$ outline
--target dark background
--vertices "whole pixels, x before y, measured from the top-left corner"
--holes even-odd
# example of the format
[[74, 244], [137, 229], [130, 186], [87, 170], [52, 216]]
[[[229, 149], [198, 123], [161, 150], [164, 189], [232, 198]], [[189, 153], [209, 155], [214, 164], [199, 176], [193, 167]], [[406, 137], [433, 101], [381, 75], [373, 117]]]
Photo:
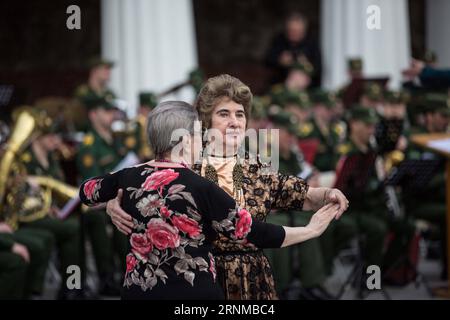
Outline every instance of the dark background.
[[[20, 103], [32, 103], [37, 98], [45, 96], [71, 96], [75, 87], [87, 78], [86, 60], [95, 55], [100, 55], [100, 0], [39, 0], [37, 1], [0, 1], [0, 84], [12, 84], [17, 87], [21, 97], [16, 97]], [[208, 76], [226, 72], [235, 75], [251, 86], [255, 94], [262, 93], [267, 87], [269, 74], [261, 62], [272, 37], [282, 30], [284, 17], [292, 10], [300, 10], [310, 19], [310, 33], [320, 43], [320, 1], [277, 0], [193, 0], [199, 60], [200, 66]], [[425, 49], [425, 0], [409, 0], [411, 40], [413, 57], [421, 57]], [[81, 7], [81, 30], [67, 30], [66, 25], [66, 8], [73, 3]]]

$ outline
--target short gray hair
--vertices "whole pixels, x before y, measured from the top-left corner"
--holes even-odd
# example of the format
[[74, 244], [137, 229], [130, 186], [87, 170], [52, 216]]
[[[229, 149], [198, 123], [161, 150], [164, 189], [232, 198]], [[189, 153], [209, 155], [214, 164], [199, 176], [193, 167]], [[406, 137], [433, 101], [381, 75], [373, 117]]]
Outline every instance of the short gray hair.
[[194, 107], [187, 103], [182, 101], [166, 101], [158, 104], [149, 114], [148, 119], [147, 132], [150, 145], [155, 153], [156, 157], [160, 157], [172, 150], [173, 147], [181, 141], [179, 140], [173, 141], [172, 136], [173, 132], [178, 129], [184, 129], [192, 135], [194, 134], [194, 123], [198, 118], [198, 114]]

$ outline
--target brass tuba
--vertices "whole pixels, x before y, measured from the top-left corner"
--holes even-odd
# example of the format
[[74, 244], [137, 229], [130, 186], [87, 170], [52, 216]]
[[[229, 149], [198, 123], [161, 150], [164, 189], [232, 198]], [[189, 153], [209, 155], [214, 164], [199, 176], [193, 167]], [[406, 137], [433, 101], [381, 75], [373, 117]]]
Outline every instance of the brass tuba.
[[39, 113], [29, 107], [25, 107], [18, 110], [14, 116], [15, 120], [15, 124], [0, 161], [0, 213], [8, 224], [15, 230], [18, 226], [19, 222], [30, 222], [41, 218], [49, 213], [52, 202], [52, 191], [57, 191], [58, 193], [70, 198], [77, 194], [77, 189], [48, 177], [36, 177], [33, 179], [34, 183], [30, 183], [25, 167], [21, 162], [19, 158], [22, 152], [30, 143], [39, 130], [39, 126], [44, 125], [45, 119]]
[[18, 115], [10, 137], [6, 143], [6, 147], [0, 163], [0, 211], [4, 216], [5, 221], [16, 229], [18, 222], [17, 216], [14, 213], [17, 208], [14, 204], [15, 200], [15, 194], [18, 194], [25, 181], [25, 173], [22, 166], [21, 167], [17, 160], [18, 155], [24, 148], [28, 144], [36, 126], [36, 119], [28, 109], [22, 109]]

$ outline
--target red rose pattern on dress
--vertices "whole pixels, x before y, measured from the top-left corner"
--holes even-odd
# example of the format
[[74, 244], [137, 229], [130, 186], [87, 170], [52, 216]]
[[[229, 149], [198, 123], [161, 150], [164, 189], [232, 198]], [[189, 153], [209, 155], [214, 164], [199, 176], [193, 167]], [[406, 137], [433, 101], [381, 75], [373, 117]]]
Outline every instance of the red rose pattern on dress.
[[246, 236], [250, 231], [251, 230], [252, 218], [249, 212], [245, 209], [241, 209], [238, 213], [239, 217], [236, 225], [235, 236], [238, 239], [244, 239]]
[[166, 169], [164, 170], [156, 171], [148, 177], [142, 185], [142, 188], [146, 191], [160, 190], [160, 193], [163, 187], [171, 182], [176, 179], [179, 175], [180, 174], [176, 172], [172, 169]]
[[[202, 257], [193, 257], [184, 251], [189, 245], [196, 248], [203, 244], [205, 237], [202, 232], [203, 226], [198, 222], [202, 219], [198, 213], [195, 201], [190, 193], [185, 191], [185, 186], [180, 184], [173, 184], [163, 196], [163, 190], [178, 177], [178, 173], [171, 169], [154, 171], [150, 169], [145, 171], [149, 175], [140, 188], [126, 188], [130, 192], [130, 199], [134, 198], [139, 200], [135, 206], [143, 217], [150, 217], [149, 222], [145, 225], [144, 232], [136, 231], [130, 236], [131, 253], [127, 255], [127, 270], [125, 275], [124, 286], [128, 287], [132, 285], [140, 286], [143, 291], [150, 290], [160, 282], [165, 284], [168, 277], [161, 267], [169, 261], [175, 262], [174, 267], [176, 274], [182, 276], [190, 285], [194, 286], [195, 275], [193, 271], [210, 272], [215, 282], [216, 272], [213, 255], [209, 253], [210, 261], [208, 262]], [[237, 207], [231, 210], [227, 218], [219, 222], [212, 220], [212, 227], [217, 231], [226, 231], [231, 232], [231, 236], [241, 240], [251, 231], [251, 215], [245, 210]], [[185, 200], [189, 204], [187, 214], [171, 210], [168, 201], [181, 200]], [[141, 273], [137, 272], [139, 267], [145, 267], [145, 271]]]
[[85, 183], [83, 190], [84, 193], [86, 197], [89, 201], [94, 203], [96, 199], [97, 199], [99, 195], [99, 191], [101, 187], [101, 185], [102, 179], [95, 179], [89, 181]]

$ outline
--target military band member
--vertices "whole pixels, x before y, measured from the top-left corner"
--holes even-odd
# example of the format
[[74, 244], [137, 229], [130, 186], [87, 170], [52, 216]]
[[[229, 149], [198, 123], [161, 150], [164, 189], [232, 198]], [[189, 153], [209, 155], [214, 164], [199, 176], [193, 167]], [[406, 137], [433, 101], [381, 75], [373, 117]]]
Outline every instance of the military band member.
[[[58, 299], [69, 299], [76, 298], [79, 292], [67, 289], [66, 281], [68, 276], [67, 270], [70, 265], [81, 266], [80, 253], [80, 227], [78, 218], [74, 216], [68, 218], [64, 220], [59, 219], [56, 215], [63, 206], [70, 198], [65, 198], [64, 201], [57, 201], [57, 191], [52, 193], [50, 212], [42, 217], [38, 217], [32, 221], [20, 224], [22, 228], [44, 229], [52, 233], [55, 238], [60, 264], [60, 273], [62, 280], [61, 287], [58, 295]], [[26, 169], [28, 175], [53, 178], [57, 181], [64, 183], [65, 181], [64, 173], [61, 166], [57, 151], [62, 143], [57, 124], [46, 116], [47, 124], [40, 127], [38, 131], [38, 136], [34, 139], [29, 147], [23, 153], [20, 158]]]
[[294, 115], [297, 119], [297, 125], [299, 126], [303, 124], [310, 123], [311, 117], [311, 102], [308, 94], [304, 91], [286, 91], [284, 96], [282, 105], [285, 111]]
[[333, 110], [336, 100], [334, 94], [320, 89], [318, 89], [311, 93], [311, 98], [313, 102], [313, 109], [312, 126], [306, 125], [300, 128], [299, 133], [299, 139], [314, 138], [319, 140], [319, 147], [313, 163], [318, 170], [323, 172], [328, 171], [333, 171], [335, 167], [338, 158], [336, 150], [337, 145], [344, 140], [346, 133], [346, 128], [341, 122], [333, 123]]
[[[114, 66], [114, 62], [95, 57], [88, 60], [89, 76], [87, 82], [79, 86], [75, 90], [75, 97], [82, 105], [84, 113], [88, 113], [88, 104], [89, 104], [99, 98], [104, 97], [111, 99], [117, 98], [115, 94], [108, 86], [111, 76], [111, 70]], [[80, 128], [83, 132], [87, 130], [89, 126], [87, 119], [80, 125]]]
[[0, 143], [1, 182], [4, 188], [1, 195], [0, 210], [0, 297], [4, 299], [27, 299], [43, 293], [45, 276], [49, 261], [54, 245], [54, 236], [49, 232], [43, 229], [19, 228], [18, 218], [23, 209], [22, 198], [26, 203], [27, 197], [24, 193], [19, 197], [17, 193], [24, 191], [23, 187], [27, 182], [25, 172], [8, 169], [12, 167], [19, 168], [19, 159], [15, 157], [10, 158], [6, 155], [11, 155], [11, 150], [21, 148], [20, 141], [12, 141], [11, 136], [17, 137], [17, 130], [24, 130], [16, 126], [10, 136], [2, 136]]
[[311, 78], [314, 73], [314, 68], [306, 58], [304, 58], [297, 62], [296, 62], [289, 66], [286, 79], [285, 78], [284, 82], [273, 85], [270, 90], [270, 95], [274, 104], [282, 104], [282, 100], [285, 95], [286, 91], [295, 91], [299, 92], [307, 90], [309, 87], [311, 82]]
[[410, 125], [407, 116], [407, 109], [406, 105], [409, 100], [409, 94], [403, 91], [396, 91], [386, 90], [384, 94], [384, 102], [382, 112], [376, 130], [376, 135], [378, 150], [382, 155], [385, 155], [396, 150], [400, 152], [404, 153], [407, 147], [410, 128]]
[[[414, 217], [429, 222], [437, 231], [432, 233], [440, 240], [442, 256], [441, 257], [443, 267], [441, 277], [444, 278], [448, 277], [446, 270], [447, 259], [446, 240], [446, 230], [445, 226], [446, 220], [445, 170], [444, 165], [444, 160], [441, 156], [421, 148], [410, 141], [406, 153], [406, 159], [419, 160], [433, 160], [442, 161], [440, 169], [426, 186], [418, 193], [405, 194], [405, 203], [409, 214]], [[450, 121], [450, 100], [446, 94], [441, 94], [429, 93], [424, 97], [426, 106], [422, 112], [424, 116], [424, 124], [421, 126], [416, 126], [411, 129], [411, 134], [420, 134], [443, 133], [448, 132], [448, 128]]]
[[[122, 139], [117, 138], [112, 131], [111, 126], [116, 117], [117, 109], [112, 99], [103, 98], [99, 98], [89, 102], [88, 106], [89, 110], [90, 129], [85, 136], [82, 144], [79, 149], [77, 156], [77, 164], [81, 182], [91, 177], [101, 175], [113, 171], [114, 169], [124, 157], [128, 151]], [[125, 265], [125, 258], [128, 239], [115, 228], [113, 228], [113, 235], [111, 240], [107, 229], [110, 224], [110, 220], [104, 209], [95, 209], [87, 212], [84, 216], [87, 232], [90, 239], [100, 280], [100, 293], [107, 295], [118, 295], [118, 287], [114, 279], [114, 253], [116, 253], [120, 268], [120, 273], [124, 275]]]
[[[358, 235], [362, 236], [362, 251], [365, 265], [382, 265], [383, 247], [388, 228], [385, 203], [383, 195], [380, 191], [378, 178], [376, 174], [374, 164], [369, 169], [367, 179], [362, 186], [356, 187], [358, 180], [362, 177], [354, 177], [350, 180], [350, 184], [345, 192], [350, 201], [349, 214], [332, 223], [333, 227], [321, 239], [327, 270], [331, 273], [333, 261], [339, 251], [353, 238]], [[337, 148], [341, 157], [336, 171], [339, 176], [339, 167], [345, 159], [351, 156], [370, 157], [375, 158], [375, 151], [370, 142], [371, 138], [375, 132], [375, 126], [378, 120], [375, 110], [355, 105], [349, 112], [349, 133], [348, 140]]]
[[364, 84], [362, 95], [359, 100], [360, 105], [364, 107], [371, 108], [375, 110], [379, 113], [383, 113], [381, 111], [383, 107], [383, 99], [384, 89], [379, 83], [375, 82], [368, 82]]
[[[291, 298], [289, 289], [292, 289], [292, 281], [296, 279], [300, 280], [301, 288], [295, 298], [311, 300], [316, 300], [333, 299], [323, 286], [326, 276], [320, 241], [317, 239], [312, 241], [307, 241], [294, 247], [278, 250], [265, 250], [274, 270], [274, 275], [277, 289], [282, 297]], [[281, 110], [273, 114], [269, 114], [269, 118], [273, 124], [274, 128], [279, 128], [279, 173], [300, 176], [305, 179], [309, 179], [313, 174], [311, 166], [304, 161], [302, 153], [297, 147], [296, 139], [298, 125], [296, 117], [286, 111]], [[284, 223], [284, 225], [297, 226], [304, 226], [308, 224], [313, 212], [277, 212], [267, 217], [267, 221], [276, 224]]]
[[25, 298], [24, 291], [28, 265], [30, 261], [29, 252], [26, 246], [16, 242], [12, 239], [7, 239], [3, 234], [13, 231], [4, 223], [0, 223], [0, 299], [21, 299]]
[[14, 231], [6, 222], [0, 222], [0, 299], [28, 299], [34, 296], [39, 296], [43, 293], [45, 276], [54, 244], [54, 236], [49, 232], [42, 229], [32, 229], [22, 228]]

